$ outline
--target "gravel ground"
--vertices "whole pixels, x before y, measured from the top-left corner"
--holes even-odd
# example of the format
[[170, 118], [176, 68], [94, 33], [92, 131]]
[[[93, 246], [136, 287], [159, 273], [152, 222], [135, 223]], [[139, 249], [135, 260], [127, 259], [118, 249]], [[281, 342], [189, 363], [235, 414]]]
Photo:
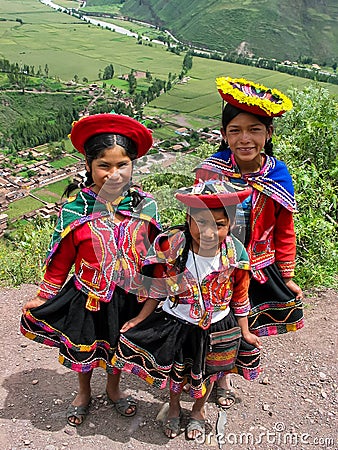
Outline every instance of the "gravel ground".
[[[288, 449], [338, 449], [337, 418], [337, 292], [330, 290], [315, 291], [307, 294], [305, 313], [306, 326], [298, 332], [263, 339], [262, 363], [264, 371], [259, 379], [251, 383], [234, 376], [235, 388], [240, 401], [226, 413], [227, 422], [217, 440], [215, 427], [219, 412], [212, 394], [207, 405], [210, 432], [204, 442], [187, 441], [183, 431], [177, 438], [170, 440], [163, 435], [158, 417], [164, 414], [167, 398], [167, 390], [158, 391], [131, 375], [123, 375], [122, 386], [138, 399], [138, 413], [132, 418], [121, 417], [111, 405], [107, 403], [105, 395], [105, 373], [101, 370], [94, 371], [92, 387], [93, 397], [90, 414], [82, 426], [76, 429], [66, 425], [65, 412], [77, 389], [77, 377], [57, 362], [57, 350], [42, 346], [23, 337], [18, 330], [21, 305], [35, 294], [36, 286], [24, 285], [17, 289], [1, 289], [1, 341], [0, 438], [2, 450], [28, 449], [49, 450], [73, 449], [90, 450], [119, 449], [152, 450], [164, 448], [179, 449], [199, 449], [205, 447], [231, 449], [267, 450]], [[191, 401], [185, 393], [183, 399], [184, 424], [191, 408]]]

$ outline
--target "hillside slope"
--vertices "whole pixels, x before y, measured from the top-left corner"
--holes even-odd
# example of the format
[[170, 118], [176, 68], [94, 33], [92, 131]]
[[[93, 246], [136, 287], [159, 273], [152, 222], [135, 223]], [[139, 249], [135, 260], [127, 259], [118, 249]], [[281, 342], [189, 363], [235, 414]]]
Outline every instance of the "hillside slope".
[[[255, 56], [281, 59], [298, 60], [302, 57], [309, 57], [322, 64], [329, 64], [336, 59], [338, 47], [338, 29], [337, 25], [338, 11], [338, 3], [334, 0], [285, 0], [281, 2], [277, 0], [248, 0], [240, 2], [231, 0], [194, 0], [190, 1], [174, 0], [169, 1], [165, 0], [126, 0], [121, 10], [122, 13], [131, 17], [148, 21], [172, 31], [175, 36], [181, 40], [199, 46], [227, 52], [244, 52]], [[96, 4], [95, 0], [91, 0], [87, 3]], [[101, 0], [99, 4], [105, 3]]]

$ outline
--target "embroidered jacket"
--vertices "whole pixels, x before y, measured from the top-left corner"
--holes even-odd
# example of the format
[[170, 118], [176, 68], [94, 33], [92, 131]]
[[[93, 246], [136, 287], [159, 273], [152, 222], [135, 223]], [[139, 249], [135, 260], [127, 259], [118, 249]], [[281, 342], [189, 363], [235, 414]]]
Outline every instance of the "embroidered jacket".
[[[158, 220], [156, 203], [150, 195], [135, 188], [129, 189], [142, 197], [142, 201], [136, 207], [132, 207], [132, 196], [119, 197], [113, 204], [101, 198], [86, 187], [62, 206], [59, 217], [51, 242], [46, 260], [46, 268], [44, 278], [39, 288], [39, 296], [46, 298], [52, 298], [57, 294], [64, 284], [73, 265], [75, 270], [73, 276], [76, 287], [88, 295], [87, 308], [91, 310], [99, 310], [99, 301], [110, 302], [116, 285], [127, 291], [137, 291], [142, 284], [141, 267], [149, 247], [160, 230]], [[119, 214], [120, 222], [114, 224], [114, 215]]]
[[238, 179], [242, 179], [253, 187], [252, 201], [250, 221], [250, 241], [247, 247], [253, 277], [262, 283], [266, 282], [266, 278], [261, 270], [275, 262], [284, 278], [294, 276], [296, 249], [296, 239], [294, 230], [293, 213], [296, 209], [296, 205], [291, 177], [284, 163], [273, 157], [264, 154], [265, 162], [259, 173], [241, 175], [230, 148], [216, 153], [199, 165], [196, 170], [196, 180], [203, 179], [226, 179], [234, 182]]
[[244, 247], [236, 237], [230, 235], [222, 242], [220, 251], [221, 265], [219, 269], [207, 275], [200, 284], [205, 310], [202, 311], [199, 299], [199, 283], [187, 268], [181, 273], [175, 263], [181, 256], [186, 242], [183, 227], [176, 227], [158, 235], [150, 249], [147, 257], [144, 263], [145, 267], [153, 265], [152, 278], [148, 292], [148, 297], [158, 299], [169, 298], [173, 303], [190, 304], [190, 316], [195, 319], [199, 319], [199, 326], [205, 329], [210, 326], [213, 312], [224, 310], [230, 305], [236, 315], [246, 315], [251, 311], [248, 296], [249, 278], [249, 266], [248, 257]]

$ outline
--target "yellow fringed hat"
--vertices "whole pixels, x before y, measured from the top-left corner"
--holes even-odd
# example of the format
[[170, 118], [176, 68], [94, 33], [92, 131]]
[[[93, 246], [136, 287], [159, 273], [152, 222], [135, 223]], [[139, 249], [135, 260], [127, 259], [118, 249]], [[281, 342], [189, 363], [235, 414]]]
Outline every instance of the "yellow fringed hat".
[[291, 110], [293, 106], [291, 99], [278, 90], [268, 88], [263, 85], [252, 82], [243, 78], [217, 77], [216, 82], [217, 88], [221, 96], [225, 101], [238, 108], [250, 113], [268, 117], [280, 116], [287, 111]]

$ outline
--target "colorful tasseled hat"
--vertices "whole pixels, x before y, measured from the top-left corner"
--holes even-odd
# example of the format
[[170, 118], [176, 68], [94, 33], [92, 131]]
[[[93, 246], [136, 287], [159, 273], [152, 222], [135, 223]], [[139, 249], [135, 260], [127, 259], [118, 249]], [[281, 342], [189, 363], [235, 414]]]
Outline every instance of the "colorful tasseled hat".
[[276, 89], [271, 89], [264, 86], [242, 78], [218, 77], [216, 81], [217, 88], [221, 96], [225, 101], [238, 108], [250, 113], [268, 117], [280, 116], [285, 112], [291, 110], [293, 106], [291, 99], [278, 90]]

